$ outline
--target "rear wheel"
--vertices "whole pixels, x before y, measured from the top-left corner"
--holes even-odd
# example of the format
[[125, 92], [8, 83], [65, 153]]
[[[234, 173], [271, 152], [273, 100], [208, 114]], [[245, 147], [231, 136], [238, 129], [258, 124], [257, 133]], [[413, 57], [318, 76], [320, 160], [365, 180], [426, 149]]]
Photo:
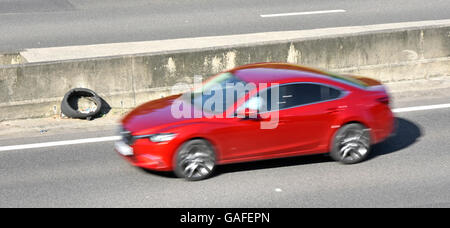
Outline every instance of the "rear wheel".
[[201, 180], [206, 178], [210, 176], [214, 169], [216, 164], [216, 158], [214, 149], [208, 141], [197, 139], [186, 142], [182, 145], [178, 150], [175, 157], [175, 169], [174, 171], [177, 176], [185, 179], [191, 181]]
[[364, 126], [356, 123], [354, 123], [345, 125], [338, 130], [335, 135], [332, 144], [332, 149], [329, 155], [335, 160], [345, 164], [352, 164], [360, 162], [364, 160], [368, 155], [370, 151], [371, 142], [370, 141], [370, 130]]

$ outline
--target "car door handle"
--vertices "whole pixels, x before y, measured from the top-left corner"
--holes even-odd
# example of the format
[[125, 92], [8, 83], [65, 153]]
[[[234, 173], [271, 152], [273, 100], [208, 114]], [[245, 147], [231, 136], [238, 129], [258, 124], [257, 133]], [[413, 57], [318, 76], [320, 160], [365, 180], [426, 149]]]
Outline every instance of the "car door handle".
[[347, 108], [347, 106], [345, 105], [343, 106], [334, 107], [332, 108], [328, 108], [326, 111], [326, 113], [335, 113], [343, 110]]
[[330, 108], [326, 110], [326, 113], [330, 113], [329, 114], [338, 112], [339, 110], [336, 108]]

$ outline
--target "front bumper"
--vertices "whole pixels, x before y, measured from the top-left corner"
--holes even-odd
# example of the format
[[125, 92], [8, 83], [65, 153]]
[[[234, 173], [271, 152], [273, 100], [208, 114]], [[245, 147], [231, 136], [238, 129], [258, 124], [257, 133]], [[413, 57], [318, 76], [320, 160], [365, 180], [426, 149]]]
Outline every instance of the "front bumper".
[[173, 153], [176, 148], [166, 143], [154, 143], [144, 139], [136, 140], [132, 146], [127, 146], [133, 151], [130, 153], [124, 152], [123, 145], [126, 143], [120, 142], [115, 144], [115, 150], [118, 154], [132, 165], [141, 168], [154, 170], [161, 171], [172, 171], [172, 161]]
[[119, 155], [123, 157], [126, 160], [132, 165], [138, 167], [146, 169], [156, 170], [163, 171], [171, 171], [171, 168], [164, 163], [161, 158], [150, 156], [152, 155], [144, 155], [134, 156], [136, 155], [130, 156], [124, 156], [119, 153]]

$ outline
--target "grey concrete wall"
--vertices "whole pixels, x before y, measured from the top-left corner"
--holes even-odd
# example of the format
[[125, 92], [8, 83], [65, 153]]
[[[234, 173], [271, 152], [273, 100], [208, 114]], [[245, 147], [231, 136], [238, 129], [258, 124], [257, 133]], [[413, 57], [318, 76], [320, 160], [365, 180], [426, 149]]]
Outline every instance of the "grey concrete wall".
[[19, 64], [24, 63], [27, 61], [18, 53], [0, 53], [0, 65], [4, 65]]
[[442, 26], [423, 27], [372, 32], [321, 37], [298, 38], [279, 42], [251, 43], [241, 45], [154, 53], [39, 63], [30, 63], [0, 66], [0, 120], [49, 116], [59, 113], [59, 102], [67, 91], [76, 87], [83, 87], [92, 89], [100, 95], [114, 108], [130, 108], [152, 99], [168, 95], [172, 86], [177, 82], [191, 83], [194, 75], [210, 76], [227, 69], [244, 64], [259, 62], [290, 62], [325, 69], [331, 71], [363, 75], [386, 82], [425, 79], [437, 76], [450, 75], [450, 25]]

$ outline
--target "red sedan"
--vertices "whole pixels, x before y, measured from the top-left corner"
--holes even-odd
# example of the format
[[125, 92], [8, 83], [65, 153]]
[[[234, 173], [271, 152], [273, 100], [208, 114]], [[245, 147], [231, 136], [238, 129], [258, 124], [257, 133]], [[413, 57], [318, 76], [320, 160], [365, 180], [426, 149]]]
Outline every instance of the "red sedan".
[[259, 63], [240, 67], [218, 74], [190, 92], [148, 102], [138, 107], [125, 116], [121, 122], [121, 133], [123, 140], [116, 142], [116, 151], [133, 165], [147, 169], [166, 171], [174, 171], [177, 176], [192, 180], [206, 179], [212, 173], [216, 165], [293, 156], [327, 153], [334, 159], [346, 164], [352, 164], [364, 160], [369, 154], [371, 145], [386, 139], [393, 131], [394, 117], [389, 106], [389, 97], [384, 86], [378, 81], [362, 77], [338, 75], [300, 66], [281, 63]]

